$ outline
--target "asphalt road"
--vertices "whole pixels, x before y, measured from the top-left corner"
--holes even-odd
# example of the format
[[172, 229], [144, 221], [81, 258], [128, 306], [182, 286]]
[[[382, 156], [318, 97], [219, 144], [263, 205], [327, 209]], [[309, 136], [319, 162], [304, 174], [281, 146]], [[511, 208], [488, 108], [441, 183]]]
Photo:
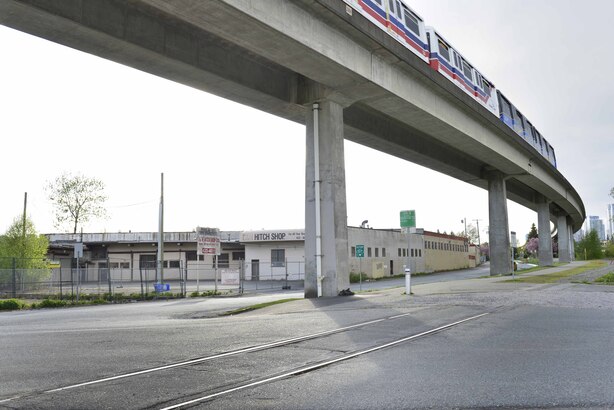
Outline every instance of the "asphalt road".
[[[236, 316], [218, 317], [218, 313], [234, 308], [303, 294], [290, 292], [233, 298], [201, 299], [33, 311], [0, 313], [0, 337], [3, 353], [0, 357], [0, 408], [40, 409], [163, 408], [196, 399], [187, 407], [231, 409], [258, 408], [350, 409], [369, 408], [463, 408], [521, 407], [526, 408], [614, 408], [614, 348], [614, 287], [565, 283], [558, 285], [522, 285], [487, 279], [468, 280], [415, 285], [415, 296], [408, 297], [395, 289], [361, 294], [351, 297], [295, 301]], [[237, 350], [306, 335], [312, 338], [246, 352]], [[348, 356], [390, 343], [395, 344], [357, 356]], [[143, 374], [124, 375], [137, 371], [149, 371]], [[85, 382], [96, 382], [85, 386], [73, 386]], [[53, 393], [48, 390], [70, 387]], [[120, 377], [102, 382], [107, 377]]]

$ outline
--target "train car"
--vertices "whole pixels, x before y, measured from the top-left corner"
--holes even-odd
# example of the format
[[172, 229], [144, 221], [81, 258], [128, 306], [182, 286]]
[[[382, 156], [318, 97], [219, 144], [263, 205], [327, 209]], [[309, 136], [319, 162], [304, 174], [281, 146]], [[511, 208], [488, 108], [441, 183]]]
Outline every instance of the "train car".
[[454, 48], [432, 27], [426, 27], [427, 37], [430, 53], [430, 66], [455, 84], [469, 95], [473, 97], [494, 115], [499, 117], [499, 106], [494, 85], [477, 70]]
[[398, 41], [407, 49], [479, 102], [483, 106], [502, 121], [556, 167], [556, 156], [552, 147], [512, 103], [494, 87], [493, 83], [487, 79], [476, 69], [432, 27], [426, 27], [422, 18], [401, 0], [344, 0], [349, 10], [355, 10]]
[[356, 10], [381, 29], [385, 31], [426, 63], [429, 64], [429, 53], [427, 42], [425, 27], [423, 19], [400, 0], [344, 0], [352, 9]]
[[474, 71], [472, 66], [432, 27], [426, 27], [427, 37], [430, 53], [430, 66], [455, 84], [469, 95], [475, 98], [475, 86]]
[[556, 155], [553, 147], [544, 139], [540, 133], [504, 95], [497, 89], [497, 97], [499, 102], [500, 114], [500, 119], [517, 134], [521, 137], [541, 155], [545, 158], [555, 167], [557, 167]]

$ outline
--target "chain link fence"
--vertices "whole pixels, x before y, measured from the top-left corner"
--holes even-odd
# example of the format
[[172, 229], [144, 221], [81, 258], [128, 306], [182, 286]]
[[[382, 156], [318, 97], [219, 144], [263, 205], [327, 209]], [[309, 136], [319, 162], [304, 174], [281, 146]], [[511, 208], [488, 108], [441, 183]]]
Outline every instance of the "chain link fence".
[[301, 290], [304, 285], [304, 262], [291, 262], [247, 261], [218, 262], [217, 266], [211, 262], [195, 261], [182, 261], [159, 269], [151, 264], [144, 264], [135, 267], [128, 263], [111, 259], [99, 260], [94, 263], [88, 261], [77, 264], [76, 259], [64, 259], [53, 261], [13, 258], [0, 258], [0, 298], [21, 298], [32, 299], [49, 298], [68, 299], [91, 298], [112, 300], [121, 298], [136, 299], [146, 299], [168, 296], [190, 296], [220, 294], [241, 294], [247, 292], [257, 292], [281, 290]]

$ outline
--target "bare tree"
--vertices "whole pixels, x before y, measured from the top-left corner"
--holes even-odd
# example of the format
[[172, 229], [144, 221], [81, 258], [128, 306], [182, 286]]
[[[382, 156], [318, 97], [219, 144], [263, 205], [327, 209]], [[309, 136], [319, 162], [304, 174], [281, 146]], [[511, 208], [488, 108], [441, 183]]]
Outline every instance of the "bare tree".
[[107, 198], [104, 192], [105, 186], [101, 180], [80, 175], [73, 175], [69, 173], [64, 173], [48, 184], [47, 188], [49, 199], [54, 203], [55, 219], [55, 227], [60, 228], [68, 224], [72, 225], [73, 233], [77, 233], [78, 225], [88, 222], [91, 218], [104, 218], [107, 214], [106, 210], [103, 206]]

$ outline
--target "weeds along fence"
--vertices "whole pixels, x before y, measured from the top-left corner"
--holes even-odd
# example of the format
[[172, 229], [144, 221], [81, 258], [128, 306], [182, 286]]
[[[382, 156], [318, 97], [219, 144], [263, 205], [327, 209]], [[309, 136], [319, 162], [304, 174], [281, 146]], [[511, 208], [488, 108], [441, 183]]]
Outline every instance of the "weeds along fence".
[[158, 296], [183, 296], [216, 292], [225, 294], [232, 293], [258, 292], [285, 289], [302, 289], [304, 284], [304, 262], [290, 262], [244, 261], [218, 262], [217, 266], [201, 261], [184, 261], [159, 269], [154, 266], [132, 266], [128, 264], [115, 263], [109, 260], [77, 267], [74, 259], [59, 260], [54, 263], [44, 260], [38, 260], [14, 258], [0, 258], [0, 298], [42, 298], [77, 299], [80, 294], [90, 298], [111, 299], [127, 298], [136, 299], [147, 299]]

